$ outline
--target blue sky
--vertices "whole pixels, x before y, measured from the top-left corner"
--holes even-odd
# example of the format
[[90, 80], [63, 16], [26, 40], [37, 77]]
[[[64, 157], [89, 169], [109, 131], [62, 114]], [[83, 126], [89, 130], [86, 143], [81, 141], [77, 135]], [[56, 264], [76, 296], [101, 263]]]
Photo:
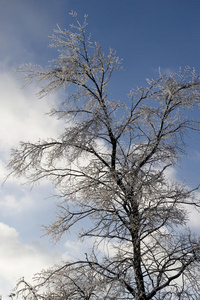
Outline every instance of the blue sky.
[[[22, 84], [13, 72], [21, 63], [36, 63], [45, 66], [56, 55], [56, 51], [47, 47], [50, 42], [49, 38], [58, 23], [61, 28], [67, 28], [72, 20], [68, 13], [72, 10], [76, 11], [81, 20], [84, 14], [88, 15], [88, 30], [92, 35], [92, 39], [98, 41], [106, 51], [111, 46], [123, 60], [124, 71], [114, 74], [110, 92], [112, 96], [125, 101], [127, 93], [134, 87], [144, 85], [146, 78], [157, 78], [159, 66], [163, 72], [177, 72], [179, 67], [192, 66], [200, 75], [200, 0], [120, 0], [24, 0], [0, 0], [0, 103], [1, 107], [0, 114], [0, 179], [2, 183], [6, 173], [5, 165], [9, 158], [10, 149], [17, 146], [20, 140], [29, 141], [37, 141], [40, 137], [55, 136], [60, 132], [60, 123], [45, 115], [54, 103], [58, 101], [59, 96], [55, 94], [46, 99], [38, 100], [35, 95], [37, 90], [32, 86], [22, 89]], [[18, 278], [24, 275], [29, 278], [37, 271], [52, 264], [62, 258], [69, 258], [74, 252], [77, 257], [81, 254], [73, 232], [56, 247], [52, 247], [47, 238], [41, 239], [40, 224], [47, 224], [54, 218], [55, 204], [55, 199], [48, 197], [54, 192], [49, 183], [43, 182], [32, 190], [24, 185], [20, 185], [20, 181], [16, 179], [11, 179], [0, 189], [0, 257], [0, 293], [5, 299]], [[200, 140], [198, 135], [194, 134], [187, 141], [192, 147], [188, 148], [189, 156], [181, 160], [179, 168], [172, 170], [170, 176], [186, 180], [192, 188], [200, 182]], [[198, 215], [193, 214], [191, 225], [196, 232], [200, 224]], [[200, 112], [194, 111], [194, 115], [197, 119]]]

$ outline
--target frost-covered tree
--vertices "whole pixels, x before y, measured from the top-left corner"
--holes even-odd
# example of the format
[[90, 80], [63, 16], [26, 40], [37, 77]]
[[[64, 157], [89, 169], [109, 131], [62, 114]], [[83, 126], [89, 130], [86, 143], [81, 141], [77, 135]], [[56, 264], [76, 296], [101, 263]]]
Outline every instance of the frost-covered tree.
[[[43, 97], [62, 88], [66, 89], [66, 99], [49, 113], [62, 119], [63, 133], [56, 139], [41, 140], [37, 143], [22, 142], [18, 150], [13, 150], [9, 167], [13, 175], [26, 177], [29, 183], [35, 183], [44, 178], [51, 180], [62, 200], [58, 202], [58, 211], [56, 221], [46, 227], [46, 232], [56, 241], [72, 227], [85, 221], [86, 227], [79, 230], [79, 236], [84, 239], [90, 238], [94, 243], [93, 249], [85, 255], [85, 260], [66, 262], [40, 273], [36, 277], [35, 286], [31, 286], [22, 279], [17, 285], [16, 294], [27, 299], [133, 299], [138, 300], [157, 299], [161, 300], [178, 299], [200, 299], [200, 259], [199, 255], [200, 245], [197, 237], [187, 228], [188, 208], [193, 207], [199, 209], [200, 201], [195, 190], [177, 180], [170, 180], [167, 170], [176, 166], [178, 158], [185, 153], [185, 134], [193, 130], [199, 131], [200, 122], [191, 119], [188, 110], [199, 108], [200, 102], [200, 78], [189, 68], [172, 75], [162, 75], [156, 80], [147, 80], [147, 86], [131, 90], [125, 102], [112, 99], [109, 93], [109, 82], [113, 72], [122, 68], [121, 62], [112, 49], [106, 55], [99, 44], [92, 41], [90, 36], [86, 32], [86, 17], [82, 25], [73, 12], [75, 23], [67, 30], [57, 29], [52, 37], [52, 47], [56, 47], [59, 52], [58, 58], [54, 59], [47, 68], [29, 65], [22, 66], [19, 71], [24, 73], [28, 84], [36, 79], [43, 83], [39, 96]], [[105, 247], [105, 251], [98, 251], [98, 246]]]

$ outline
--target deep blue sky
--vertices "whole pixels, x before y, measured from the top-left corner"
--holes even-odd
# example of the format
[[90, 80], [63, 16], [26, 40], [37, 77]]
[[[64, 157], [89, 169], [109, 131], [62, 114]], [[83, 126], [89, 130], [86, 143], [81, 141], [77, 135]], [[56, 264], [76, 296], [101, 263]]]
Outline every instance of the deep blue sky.
[[[5, 162], [8, 158], [9, 149], [16, 146], [20, 140], [38, 139], [47, 132], [57, 133], [58, 124], [51, 120], [47, 120], [44, 114], [50, 108], [46, 102], [40, 102], [34, 97], [35, 91], [31, 88], [23, 90], [20, 89], [21, 84], [16, 80], [12, 70], [22, 63], [35, 63], [45, 66], [57, 54], [55, 50], [47, 47], [50, 42], [49, 38], [58, 23], [61, 28], [67, 28], [72, 21], [69, 11], [73, 10], [77, 12], [80, 20], [83, 20], [83, 14], [88, 14], [88, 32], [92, 34], [92, 39], [100, 43], [106, 52], [111, 46], [123, 60], [124, 71], [115, 74], [111, 85], [110, 93], [116, 98], [126, 101], [126, 96], [132, 87], [146, 85], [146, 78], [157, 78], [159, 66], [163, 72], [177, 72], [179, 67], [195, 67], [197, 73], [200, 74], [200, 0], [195, 0], [36, 0], [0, 0], [0, 128], [0, 179], [5, 178]], [[2, 242], [0, 246], [0, 255], [2, 259], [0, 263], [0, 293], [6, 294], [8, 289], [18, 277], [22, 276], [27, 272], [40, 271], [34, 262], [38, 261], [41, 266], [46, 266], [46, 258], [52, 261], [54, 255], [45, 241], [43, 245], [48, 246], [48, 251], [41, 248], [40, 232], [38, 224], [43, 224], [54, 218], [55, 207], [52, 200], [42, 200], [53, 190], [47, 185], [43, 184], [32, 191], [20, 186], [18, 180], [5, 184], [0, 193], [0, 238]], [[193, 133], [188, 141], [192, 147], [187, 158], [180, 161], [177, 177], [186, 180], [192, 188], [200, 183], [200, 140], [199, 135]], [[78, 249], [69, 240], [66, 249], [67, 253]], [[199, 228], [199, 217], [196, 216], [194, 227]], [[56, 101], [56, 95], [49, 98], [49, 103]], [[199, 118], [199, 111], [193, 111], [195, 118]], [[27, 270], [27, 265], [37, 268]]]
[[[101, 1], [95, 0], [88, 0], [84, 1], [80, 0], [53, 0], [21, 0], [17, 1], [5, 0], [1, 0], [1, 10], [0, 15], [2, 36], [6, 36], [7, 44], [2, 45], [2, 51], [4, 55], [9, 52], [15, 55], [11, 59], [12, 63], [24, 62], [32, 60], [44, 64], [51, 56], [51, 51], [46, 47], [49, 42], [48, 36], [58, 24], [63, 28], [68, 26], [71, 21], [71, 17], [67, 14], [72, 10], [76, 11], [81, 20], [84, 14], [88, 14], [88, 29], [92, 34], [93, 39], [97, 40], [105, 49], [111, 47], [115, 49], [120, 57], [124, 59], [124, 66], [127, 72], [123, 77], [126, 77], [127, 85], [131, 87], [154, 73], [160, 67], [164, 69], [176, 70], [180, 66], [196, 66], [198, 69], [200, 58], [200, 37], [199, 33], [200, 25], [200, 2], [196, 0], [189, 1], [181, 0], [170, 0], [166, 1], [158, 0], [140, 0], [142, 1], [128, 0], [124, 1], [114, 0]], [[24, 46], [29, 55], [24, 56], [20, 49], [14, 49], [16, 40]]]

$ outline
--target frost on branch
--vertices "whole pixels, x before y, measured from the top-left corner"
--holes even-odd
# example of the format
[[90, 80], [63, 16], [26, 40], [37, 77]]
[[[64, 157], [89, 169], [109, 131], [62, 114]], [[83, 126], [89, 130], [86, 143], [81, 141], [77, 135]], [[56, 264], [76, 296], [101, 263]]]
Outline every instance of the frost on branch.
[[[114, 71], [122, 69], [121, 62], [112, 49], [106, 56], [98, 43], [92, 42], [91, 36], [86, 33], [86, 17], [82, 25], [77, 19], [77, 15], [72, 13], [76, 23], [67, 30], [57, 29], [52, 37], [51, 47], [57, 47], [59, 55], [46, 69], [38, 66], [22, 66], [19, 71], [25, 73], [26, 81], [31, 82], [35, 79], [43, 85], [38, 97], [42, 97], [63, 87], [68, 92], [64, 101], [51, 111], [50, 115], [60, 117], [66, 125], [61, 135], [56, 139], [41, 140], [37, 143], [21, 142], [19, 149], [13, 150], [9, 167], [13, 175], [25, 177], [30, 184], [45, 178], [51, 180], [63, 202], [58, 205], [57, 218], [52, 224], [46, 227], [46, 232], [56, 241], [73, 227], [85, 221], [88, 225], [78, 231], [79, 236], [86, 239], [90, 238], [95, 242], [91, 253], [86, 253], [85, 260], [65, 263], [60, 267], [41, 272], [33, 289], [38, 298], [69, 299], [127, 299], [145, 300], [150, 299], [200, 299], [199, 256], [199, 240], [187, 229], [188, 207], [193, 207], [199, 210], [200, 202], [195, 186], [192, 191], [187, 185], [167, 177], [167, 170], [176, 166], [181, 155], [186, 153], [185, 134], [194, 130], [199, 131], [199, 120], [190, 119], [189, 110], [199, 109], [200, 97], [200, 80], [195, 71], [187, 68], [169, 76], [160, 74], [158, 80], [147, 80], [147, 86], [131, 90], [126, 101], [117, 101], [109, 96], [109, 82]], [[18, 293], [26, 294], [26, 299], [32, 299], [33, 295], [29, 287], [23, 282], [25, 289], [17, 289]], [[97, 251], [96, 246], [106, 245], [108, 251]], [[83, 283], [80, 279], [80, 274], [85, 278]]]

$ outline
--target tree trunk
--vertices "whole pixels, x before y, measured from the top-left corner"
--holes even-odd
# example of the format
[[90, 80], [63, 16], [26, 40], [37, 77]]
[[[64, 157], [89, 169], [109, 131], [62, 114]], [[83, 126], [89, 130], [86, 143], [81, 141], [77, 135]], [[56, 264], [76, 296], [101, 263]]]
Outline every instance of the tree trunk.
[[141, 258], [140, 239], [139, 233], [140, 225], [140, 219], [138, 207], [137, 203], [134, 203], [132, 213], [133, 211], [132, 218], [131, 231], [133, 247], [133, 264], [135, 279], [137, 287], [137, 295], [135, 300], [146, 300], [146, 296], [144, 282], [141, 265]]
[[137, 286], [137, 295], [136, 300], [146, 300], [146, 295], [145, 290], [143, 277], [141, 265], [141, 260], [140, 243], [139, 238], [134, 237], [134, 242], [133, 240], [134, 245], [133, 247], [134, 253], [133, 264], [135, 276], [135, 278]]

